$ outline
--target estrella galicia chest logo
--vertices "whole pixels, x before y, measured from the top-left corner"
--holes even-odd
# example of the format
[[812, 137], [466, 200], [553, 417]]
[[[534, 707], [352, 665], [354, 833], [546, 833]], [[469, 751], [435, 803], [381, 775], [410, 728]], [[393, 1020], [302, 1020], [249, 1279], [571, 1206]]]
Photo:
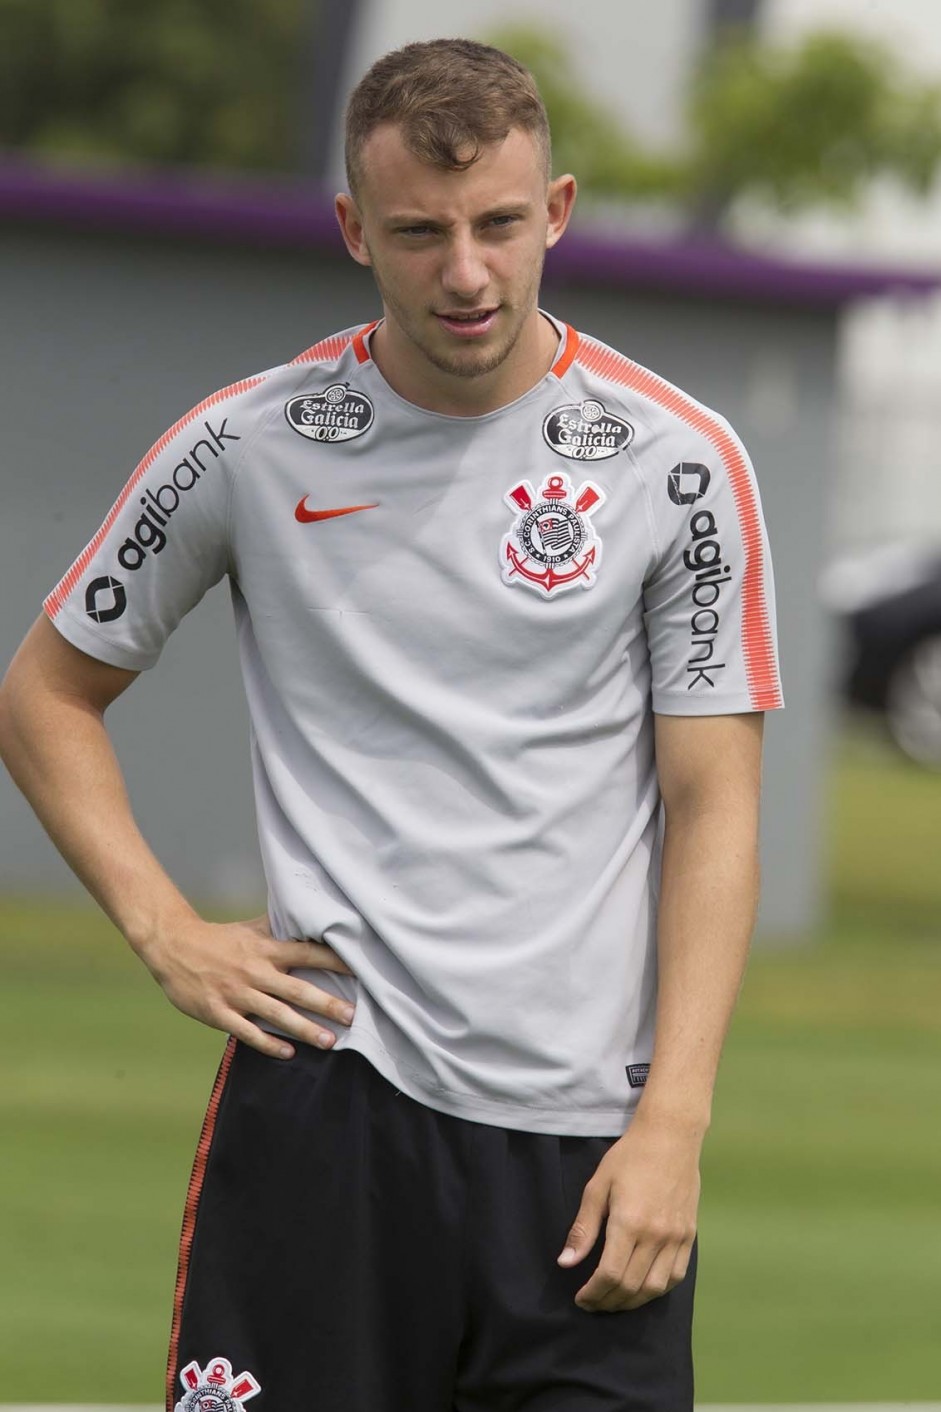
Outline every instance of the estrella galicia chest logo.
[[605, 492], [591, 481], [586, 481], [573, 493], [569, 476], [561, 474], [548, 475], [537, 496], [530, 481], [522, 481], [505, 495], [506, 503], [517, 512], [517, 519], [501, 544], [501, 563], [504, 582], [528, 587], [547, 597], [576, 587], [591, 588], [595, 581], [603, 546], [592, 525], [591, 517], [605, 501]]
[[87, 616], [97, 623], [108, 623], [119, 619], [125, 612], [127, 605], [126, 591], [120, 581], [110, 576], [102, 576], [94, 579], [87, 586], [85, 597], [85, 609]]
[[351, 389], [348, 383], [342, 384], [336, 383], [321, 392], [301, 395], [290, 399], [285, 406], [285, 415], [289, 424], [298, 434], [313, 441], [331, 443], [347, 442], [363, 435], [372, 425], [374, 418], [374, 408], [370, 399], [364, 394]]
[[608, 412], [602, 403], [593, 399], [587, 399], [579, 404], [570, 404], [556, 409], [547, 416], [543, 424], [543, 436], [548, 445], [558, 454], [573, 460], [602, 460], [612, 458], [629, 445], [634, 438], [634, 429], [628, 422]]
[[711, 477], [708, 467], [698, 463], [678, 463], [668, 474], [668, 494], [672, 503], [679, 506], [694, 504], [705, 495], [709, 487]]
[[175, 1407], [175, 1412], [243, 1412], [244, 1403], [261, 1391], [260, 1383], [247, 1371], [233, 1376], [230, 1360], [215, 1356], [203, 1370], [195, 1360], [180, 1372], [180, 1379], [186, 1391]]

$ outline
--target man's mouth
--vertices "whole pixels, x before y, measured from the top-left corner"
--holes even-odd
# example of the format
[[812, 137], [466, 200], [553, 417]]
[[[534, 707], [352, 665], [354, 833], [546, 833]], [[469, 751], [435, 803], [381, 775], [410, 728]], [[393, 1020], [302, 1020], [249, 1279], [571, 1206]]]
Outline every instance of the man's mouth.
[[479, 335], [487, 331], [495, 318], [498, 311], [495, 307], [487, 309], [467, 312], [461, 311], [450, 311], [436, 315], [440, 323], [453, 332], [465, 337]]

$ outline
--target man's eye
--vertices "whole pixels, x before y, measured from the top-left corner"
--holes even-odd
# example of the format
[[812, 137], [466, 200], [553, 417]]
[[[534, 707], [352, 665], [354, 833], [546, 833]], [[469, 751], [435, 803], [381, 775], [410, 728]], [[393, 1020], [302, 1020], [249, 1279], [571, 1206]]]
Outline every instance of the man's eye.
[[511, 214], [494, 216], [489, 223], [496, 228], [507, 228], [515, 223], [519, 220], [518, 216]]
[[432, 227], [425, 225], [417, 225], [400, 228], [400, 233], [407, 235], [422, 236], [432, 233]]

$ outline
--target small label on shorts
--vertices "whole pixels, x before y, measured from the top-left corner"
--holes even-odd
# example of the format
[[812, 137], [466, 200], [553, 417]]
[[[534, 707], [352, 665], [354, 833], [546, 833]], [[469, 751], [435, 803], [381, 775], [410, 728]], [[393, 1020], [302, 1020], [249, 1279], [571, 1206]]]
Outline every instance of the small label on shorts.
[[648, 1078], [650, 1067], [650, 1063], [642, 1063], [638, 1064], [631, 1064], [626, 1066], [626, 1072], [631, 1088], [637, 1088], [645, 1086]]

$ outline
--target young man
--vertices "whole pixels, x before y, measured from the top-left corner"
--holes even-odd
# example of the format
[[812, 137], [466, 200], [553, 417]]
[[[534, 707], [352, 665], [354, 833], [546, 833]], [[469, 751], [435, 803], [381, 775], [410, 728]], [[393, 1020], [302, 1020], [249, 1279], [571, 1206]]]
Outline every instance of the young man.
[[[538, 310], [543, 253], [564, 234], [576, 192], [572, 176], [550, 179], [548, 126], [531, 77], [503, 53], [464, 40], [410, 46], [379, 61], [353, 93], [348, 116], [348, 191], [336, 203], [349, 254], [373, 271], [383, 302], [381, 321], [325, 338], [290, 363], [222, 390], [179, 421], [141, 462], [97, 535], [54, 591], [11, 668], [2, 694], [2, 741], [8, 765], [61, 850], [179, 1009], [232, 1035], [209, 1109], [186, 1210], [168, 1381], [169, 1408], [317, 1406], [320, 1412], [681, 1412], [692, 1407], [690, 1336], [699, 1163], [719, 1053], [743, 970], [757, 893], [756, 848], [762, 711], [779, 705], [770, 571], [756, 490], [744, 450], [722, 419], [653, 374]], [[210, 926], [180, 896], [136, 829], [101, 716], [156, 657], [176, 623], [223, 574], [229, 574], [253, 732], [253, 776], [270, 908], [264, 922]]]

